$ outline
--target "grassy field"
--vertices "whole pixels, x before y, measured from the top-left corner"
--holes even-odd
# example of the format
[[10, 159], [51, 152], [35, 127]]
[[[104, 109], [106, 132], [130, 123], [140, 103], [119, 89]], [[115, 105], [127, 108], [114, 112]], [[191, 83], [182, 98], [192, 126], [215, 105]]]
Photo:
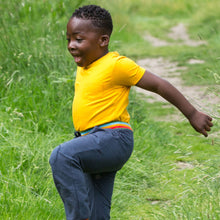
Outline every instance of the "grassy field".
[[[189, 67], [188, 71], [183, 71], [181, 77], [187, 85], [205, 85], [210, 87], [210, 91], [220, 97], [220, 4], [219, 0], [196, 0], [192, 1], [184, 0], [135, 0], [88, 1], [52, 0], [45, 1], [23, 0], [4, 1], [0, 0], [0, 37], [0, 184], [0, 219], [25, 220], [56, 220], [65, 219], [63, 206], [54, 186], [48, 161], [52, 149], [61, 143], [72, 138], [74, 130], [71, 117], [71, 106], [74, 93], [74, 80], [76, 66], [66, 48], [66, 24], [75, 7], [84, 4], [100, 4], [108, 9], [111, 13], [115, 24], [110, 46], [110, 50], [117, 50], [121, 53], [136, 60], [147, 57], [163, 57], [178, 62], [180, 66], [185, 66]], [[157, 118], [176, 114], [176, 110], [168, 104], [144, 102], [139, 95], [132, 90], [130, 98], [129, 110], [135, 137], [135, 148], [132, 156], [129, 161], [117, 175], [112, 205], [111, 219], [116, 220], [181, 219], [220, 219], [220, 132], [220, 103], [210, 105], [209, 112], [214, 119], [215, 126], [210, 137], [205, 138], [195, 132], [186, 121], [158, 121]], [[187, 26], [191, 38], [195, 40], [205, 40], [207, 44], [196, 47], [170, 45], [162, 47], [154, 47], [143, 38], [145, 31], [149, 32], [155, 37], [172, 42], [167, 36], [169, 29], [179, 23], [183, 23]], [[204, 60], [203, 64], [188, 65], [189, 58], [194, 58]]]

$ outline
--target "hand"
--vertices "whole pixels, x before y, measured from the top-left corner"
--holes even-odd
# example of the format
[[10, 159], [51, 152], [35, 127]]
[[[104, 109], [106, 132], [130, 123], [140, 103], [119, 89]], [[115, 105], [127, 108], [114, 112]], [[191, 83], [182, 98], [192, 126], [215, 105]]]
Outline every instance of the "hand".
[[208, 135], [207, 131], [210, 131], [212, 126], [213, 126], [212, 119], [211, 117], [203, 113], [196, 110], [190, 117], [189, 119], [190, 123], [194, 129], [198, 132], [203, 134], [206, 138]]

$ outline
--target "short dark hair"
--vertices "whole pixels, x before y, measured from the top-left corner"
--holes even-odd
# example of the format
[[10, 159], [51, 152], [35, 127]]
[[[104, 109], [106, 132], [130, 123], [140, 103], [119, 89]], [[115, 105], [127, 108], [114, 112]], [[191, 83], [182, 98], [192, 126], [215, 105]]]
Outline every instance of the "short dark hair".
[[71, 17], [72, 18], [74, 17], [84, 19], [91, 20], [92, 24], [102, 30], [102, 32], [107, 34], [110, 36], [112, 32], [113, 28], [113, 26], [112, 19], [110, 14], [107, 10], [96, 5], [86, 5], [75, 10]]

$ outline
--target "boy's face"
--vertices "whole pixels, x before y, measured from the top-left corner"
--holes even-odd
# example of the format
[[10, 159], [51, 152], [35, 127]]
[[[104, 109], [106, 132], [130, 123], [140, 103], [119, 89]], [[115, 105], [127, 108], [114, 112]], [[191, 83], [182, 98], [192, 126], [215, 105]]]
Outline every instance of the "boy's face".
[[108, 35], [102, 35], [99, 29], [95, 27], [94, 26], [90, 20], [81, 19], [74, 17], [69, 20], [69, 21], [67, 25], [67, 31], [68, 49], [71, 54], [74, 58], [75, 61], [78, 66], [82, 67], [86, 67], [93, 62], [101, 57], [107, 53], [106, 48], [106, 36]]

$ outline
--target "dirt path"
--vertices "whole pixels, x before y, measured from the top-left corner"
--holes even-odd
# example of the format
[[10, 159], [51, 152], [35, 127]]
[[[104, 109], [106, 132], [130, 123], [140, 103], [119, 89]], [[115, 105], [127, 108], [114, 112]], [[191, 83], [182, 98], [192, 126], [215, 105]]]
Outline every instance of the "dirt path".
[[[213, 92], [209, 92], [209, 88], [206, 86], [185, 86], [183, 81], [181, 79], [181, 70], [187, 70], [187, 67], [179, 67], [178, 64], [170, 61], [161, 57], [157, 58], [149, 58], [138, 60], [137, 63], [141, 66], [158, 75], [167, 80], [182, 92], [187, 99], [198, 109], [207, 113], [213, 117], [220, 118], [220, 115], [216, 112], [220, 102], [220, 97], [215, 95]], [[144, 36], [144, 39], [150, 42], [153, 46], [157, 47], [166, 46], [173, 44], [178, 45], [185, 45], [195, 47], [207, 43], [204, 41], [195, 41], [190, 39], [187, 33], [186, 27], [182, 24], [178, 24], [177, 26], [173, 27], [168, 35], [169, 37], [177, 42], [173, 43], [167, 42], [163, 40], [153, 37], [148, 34]], [[155, 102], [157, 101], [165, 103], [166, 101], [162, 98], [156, 94], [146, 91], [135, 86], [136, 91], [144, 94], [144, 99], [147, 99], [148, 102]], [[154, 120], [163, 121], [182, 121], [187, 119], [177, 110], [176, 113], [162, 118], [157, 118]], [[177, 170], [189, 169], [193, 169], [194, 166], [190, 163], [184, 162], [177, 162], [176, 164]], [[210, 134], [212, 138], [212, 144], [216, 144], [213, 138], [219, 138], [220, 134], [220, 130]], [[202, 60], [191, 59], [187, 62], [192, 65], [197, 64], [201, 64], [205, 62]]]
[[[214, 110], [220, 101], [220, 97], [210, 92], [208, 86], [185, 86], [180, 76], [180, 70], [187, 70], [187, 67], [179, 67], [177, 63], [171, 62], [161, 57], [157, 58], [149, 58], [138, 60], [137, 63], [141, 66], [158, 75], [166, 79], [176, 87], [186, 96], [189, 101], [199, 109], [208, 113], [211, 115], [217, 114], [215, 110]], [[166, 46], [171, 44], [180, 45], [186, 45], [194, 47], [198, 46], [202, 44], [206, 44], [206, 41], [195, 41], [190, 39], [187, 33], [186, 27], [182, 24], [178, 24], [177, 26], [173, 27], [168, 35], [169, 37], [177, 42], [172, 43], [153, 37], [148, 34], [143, 37], [148, 41], [155, 47], [162, 46]], [[137, 92], [144, 93], [146, 98], [148, 102], [156, 102], [154, 101], [167, 102], [159, 96], [155, 94], [146, 91], [136, 87]], [[201, 64], [205, 61], [199, 60], [191, 59], [187, 62], [192, 65], [197, 64]], [[176, 121], [177, 119], [176, 117], [183, 117], [179, 115], [174, 118]], [[212, 108], [209, 107], [212, 106]]]

